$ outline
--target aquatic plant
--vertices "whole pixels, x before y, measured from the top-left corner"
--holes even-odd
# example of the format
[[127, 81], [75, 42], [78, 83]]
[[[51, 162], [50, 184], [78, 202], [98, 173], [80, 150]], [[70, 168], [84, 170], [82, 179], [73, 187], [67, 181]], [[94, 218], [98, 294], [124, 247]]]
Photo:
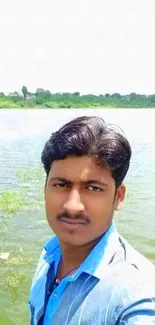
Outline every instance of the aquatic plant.
[[5, 241], [8, 234], [9, 228], [10, 228], [12, 219], [15, 214], [23, 207], [24, 203], [24, 199], [23, 195], [19, 192], [17, 192], [10, 190], [5, 190], [1, 193], [0, 198], [0, 239], [2, 243], [1, 246], [0, 252], [2, 252], [4, 248]]
[[[15, 217], [22, 211], [22, 213], [26, 212], [30, 210], [33, 211], [39, 209], [43, 203], [42, 194], [44, 183], [44, 174], [41, 168], [27, 168], [18, 170], [17, 174], [18, 184], [18, 190], [11, 190], [5, 189], [0, 195], [0, 239], [1, 245], [0, 254], [6, 250], [5, 244], [12, 226]], [[7, 259], [0, 258], [0, 288], [6, 291], [6, 290], [10, 293], [13, 303], [17, 300], [19, 291], [22, 285], [29, 280], [26, 275], [26, 270], [31, 270], [34, 263], [34, 259], [25, 252], [22, 247], [9, 252], [9, 258]], [[35, 195], [29, 195], [31, 188], [35, 189]]]

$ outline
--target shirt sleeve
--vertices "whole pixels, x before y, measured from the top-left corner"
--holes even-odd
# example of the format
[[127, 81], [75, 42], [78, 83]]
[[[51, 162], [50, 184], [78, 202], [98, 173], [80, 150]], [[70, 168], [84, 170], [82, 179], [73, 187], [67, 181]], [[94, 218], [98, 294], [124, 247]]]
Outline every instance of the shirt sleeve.
[[152, 325], [154, 324], [155, 325], [155, 298], [145, 299], [138, 301], [125, 310], [121, 316], [119, 320], [118, 325]]
[[155, 325], [155, 283], [154, 279], [151, 275], [147, 277], [142, 274], [139, 270], [131, 267], [129, 267], [127, 272], [121, 278], [121, 283], [120, 280], [115, 297], [115, 301], [118, 301], [117, 308], [115, 308], [115, 316], [116, 316], [114, 324], [121, 325]]

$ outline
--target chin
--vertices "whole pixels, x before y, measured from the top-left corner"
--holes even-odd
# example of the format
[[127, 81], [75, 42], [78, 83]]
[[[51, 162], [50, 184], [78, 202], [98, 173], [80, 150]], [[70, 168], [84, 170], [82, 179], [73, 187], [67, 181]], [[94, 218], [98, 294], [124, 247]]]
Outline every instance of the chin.
[[74, 235], [76, 234], [70, 235], [65, 235], [65, 237], [63, 233], [63, 235], [57, 234], [57, 236], [60, 242], [65, 245], [74, 247], [78, 247], [86, 245], [88, 242], [89, 244], [89, 239], [88, 241], [84, 238], [82, 238], [78, 236]]

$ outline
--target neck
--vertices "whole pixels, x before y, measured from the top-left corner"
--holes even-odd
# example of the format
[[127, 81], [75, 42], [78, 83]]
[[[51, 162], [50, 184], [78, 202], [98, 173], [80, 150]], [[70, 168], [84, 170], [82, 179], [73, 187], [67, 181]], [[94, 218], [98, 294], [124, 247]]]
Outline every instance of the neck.
[[62, 277], [66, 274], [72, 269], [79, 267], [84, 261], [87, 257], [96, 244], [97, 244], [101, 237], [99, 237], [93, 241], [83, 246], [77, 247], [67, 245], [61, 242], [60, 243], [60, 244], [62, 255], [61, 275]]

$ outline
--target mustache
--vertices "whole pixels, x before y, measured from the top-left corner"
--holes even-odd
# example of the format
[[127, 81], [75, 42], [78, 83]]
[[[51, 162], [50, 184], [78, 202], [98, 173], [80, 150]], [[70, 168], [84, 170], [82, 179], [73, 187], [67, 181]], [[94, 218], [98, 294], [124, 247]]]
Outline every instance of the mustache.
[[84, 213], [78, 212], [74, 214], [75, 215], [69, 213], [69, 212], [65, 210], [61, 212], [57, 215], [57, 219], [60, 220], [64, 218], [67, 219], [77, 220], [81, 221], [79, 220], [84, 221], [90, 223], [90, 218], [86, 215], [82, 214]]

